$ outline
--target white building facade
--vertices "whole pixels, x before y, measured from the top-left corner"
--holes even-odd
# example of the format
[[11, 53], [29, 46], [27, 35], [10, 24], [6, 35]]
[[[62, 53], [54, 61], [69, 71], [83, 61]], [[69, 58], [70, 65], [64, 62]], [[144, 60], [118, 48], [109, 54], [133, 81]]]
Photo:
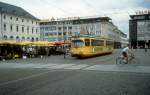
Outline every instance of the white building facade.
[[77, 35], [98, 35], [104, 37], [110, 38], [113, 39], [115, 44], [116, 48], [121, 47], [121, 34], [124, 32], [122, 32], [112, 23], [110, 18], [108, 17], [96, 17], [92, 18], [86, 18], [68, 19], [54, 20], [54, 19], [51, 21], [44, 21], [44, 20], [40, 22], [41, 36], [42, 40], [53, 41], [70, 40], [71, 37]]
[[8, 40], [25, 41], [33, 41], [40, 40], [40, 33], [39, 24], [39, 20], [27, 12], [23, 9], [19, 7], [0, 2], [0, 7], [1, 5], [0, 10], [0, 39], [3, 40]]

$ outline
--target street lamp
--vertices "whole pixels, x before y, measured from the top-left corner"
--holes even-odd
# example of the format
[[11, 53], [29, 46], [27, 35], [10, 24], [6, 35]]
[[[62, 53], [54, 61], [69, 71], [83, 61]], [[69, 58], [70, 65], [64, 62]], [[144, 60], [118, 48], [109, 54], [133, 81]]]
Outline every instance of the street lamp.
[[147, 52], [146, 43], [146, 19], [144, 22], [144, 28], [143, 26], [144, 30], [143, 28], [144, 32], [144, 43], [145, 47], [144, 45], [145, 51], [146, 52]]
[[2, 25], [3, 27], [2, 20], [2, 13], [3, 15], [2, 11], [3, 13], [3, 9], [4, 8], [0, 7], [1, 19], [1, 40], [3, 40], [3, 32]]

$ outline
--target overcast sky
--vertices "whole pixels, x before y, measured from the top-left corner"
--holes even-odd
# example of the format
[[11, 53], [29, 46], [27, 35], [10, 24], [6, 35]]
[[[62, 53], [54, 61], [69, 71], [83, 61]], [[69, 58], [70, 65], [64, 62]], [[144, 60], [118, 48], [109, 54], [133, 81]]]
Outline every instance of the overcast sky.
[[128, 16], [133, 14], [137, 11], [150, 9], [150, 0], [0, 0], [0, 1], [11, 4], [21, 7], [32, 14], [36, 17], [40, 19], [47, 19], [52, 17], [57, 18], [69, 17], [73, 17], [77, 16], [79, 17], [92, 16], [107, 16], [111, 18], [113, 22], [119, 29], [128, 34], [128, 29], [129, 29], [128, 25], [130, 17]]

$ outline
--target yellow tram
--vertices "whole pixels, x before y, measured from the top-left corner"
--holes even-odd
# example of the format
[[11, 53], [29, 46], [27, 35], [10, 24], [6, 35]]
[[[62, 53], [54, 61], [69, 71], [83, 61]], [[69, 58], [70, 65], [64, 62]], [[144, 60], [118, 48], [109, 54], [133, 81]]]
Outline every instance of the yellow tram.
[[71, 53], [72, 57], [76, 57], [81, 58], [90, 57], [104, 54], [108, 54], [113, 52], [113, 40], [107, 38], [103, 38], [99, 36], [81, 36], [79, 37], [72, 37], [71, 42]]

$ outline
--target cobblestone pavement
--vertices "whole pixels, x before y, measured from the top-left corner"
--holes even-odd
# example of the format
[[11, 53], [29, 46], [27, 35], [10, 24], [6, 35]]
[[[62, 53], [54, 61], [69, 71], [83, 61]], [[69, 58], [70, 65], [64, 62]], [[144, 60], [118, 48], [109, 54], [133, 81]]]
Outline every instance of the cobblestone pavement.
[[21, 64], [11, 63], [7, 63], [5, 64], [0, 64], [0, 68], [8, 68], [13, 69], [11, 68], [16, 69], [38, 69], [36, 68], [43, 69], [50, 69], [48, 70], [55, 69], [61, 69], [76, 70], [86, 70], [101, 71], [109, 71], [124, 72], [130, 72], [145, 73], [150, 73], [150, 66], [143, 66], [132, 64], [127, 65], [129, 64], [115, 65], [116, 64], [112, 65], [106, 65], [102, 64], [104, 65], [100, 64], [96, 65], [82, 64]]
[[[35, 64], [87, 64], [91, 65], [96, 64], [115, 64], [116, 60], [117, 57], [121, 54], [121, 50], [119, 49], [117, 50], [113, 50], [115, 51], [111, 54], [103, 56], [96, 57], [83, 59], [79, 59], [69, 56], [65, 58], [67, 59], [64, 59], [63, 55], [59, 55], [46, 57], [40, 58], [28, 58], [24, 60], [25, 59], [16, 59], [12, 60], [0, 61], [0, 65], [2, 62], [2, 64], [5, 63], [17, 63], [21, 64], [19, 63], [26, 64], [32, 63]], [[136, 59], [139, 61], [140, 65], [146, 65], [144, 66], [150, 65], [150, 57], [149, 59], [150, 54], [150, 50], [149, 49], [146, 53], [144, 50], [145, 49], [140, 49], [136, 50], [132, 50], [132, 51], [134, 54]]]
[[144, 52], [144, 50], [131, 50], [135, 55], [135, 57], [139, 60], [139, 64], [123, 64], [115, 65], [116, 58], [120, 55], [120, 50], [115, 50], [112, 55], [108, 55], [96, 57], [84, 59], [79, 59], [68, 57], [64, 59], [63, 55], [57, 56], [53, 56], [41, 58], [29, 58], [25, 60], [21, 59], [8, 60], [4, 61], [0, 61], [0, 95], [150, 95], [150, 90], [149, 92], [150, 84], [150, 57], [149, 59], [150, 53], [149, 49], [148, 52]]

